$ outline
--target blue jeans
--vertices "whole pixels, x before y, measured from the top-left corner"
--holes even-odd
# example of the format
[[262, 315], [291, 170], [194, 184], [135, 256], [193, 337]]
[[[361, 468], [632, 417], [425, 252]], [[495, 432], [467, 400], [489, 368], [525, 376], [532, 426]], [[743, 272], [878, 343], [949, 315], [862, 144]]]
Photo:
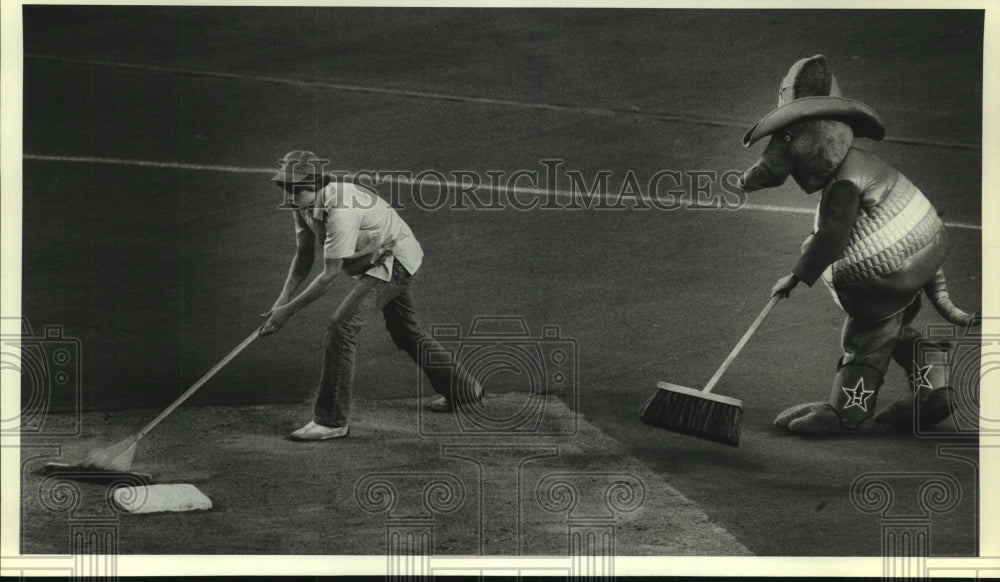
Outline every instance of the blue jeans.
[[314, 422], [329, 427], [347, 426], [351, 391], [355, 376], [356, 339], [361, 329], [378, 311], [382, 312], [386, 327], [395, 345], [420, 364], [436, 392], [450, 398], [455, 391], [471, 385], [465, 372], [452, 366], [423, 366], [420, 360], [420, 343], [424, 341], [424, 349], [440, 349], [440, 345], [419, 326], [410, 289], [414, 277], [396, 260], [393, 265], [391, 282], [364, 275], [347, 295], [336, 310], [328, 326], [318, 394], [314, 409]]

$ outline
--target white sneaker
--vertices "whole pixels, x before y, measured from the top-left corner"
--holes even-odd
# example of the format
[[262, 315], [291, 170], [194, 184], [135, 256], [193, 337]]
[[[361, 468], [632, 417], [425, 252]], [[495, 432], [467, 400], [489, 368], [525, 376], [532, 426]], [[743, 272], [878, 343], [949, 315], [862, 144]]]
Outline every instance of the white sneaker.
[[318, 424], [311, 420], [310, 422], [290, 434], [290, 438], [295, 440], [310, 441], [314, 441], [346, 437], [349, 431], [349, 426], [337, 427], [328, 427]]
[[[453, 412], [454, 407], [451, 401], [446, 396], [442, 396], [437, 399], [426, 404], [425, 407], [428, 411], [439, 413]], [[484, 391], [482, 385], [477, 381], [473, 389], [473, 404], [480, 404], [483, 400], [483, 393]]]
[[452, 412], [453, 408], [451, 402], [446, 397], [442, 396], [441, 397], [426, 404], [425, 406], [428, 411], [438, 413]]

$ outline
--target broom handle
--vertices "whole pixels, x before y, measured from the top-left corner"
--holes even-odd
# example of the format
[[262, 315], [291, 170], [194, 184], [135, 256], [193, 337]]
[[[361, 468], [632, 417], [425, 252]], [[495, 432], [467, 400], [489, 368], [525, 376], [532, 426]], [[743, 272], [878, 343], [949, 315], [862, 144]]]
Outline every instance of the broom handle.
[[737, 344], [726, 359], [706, 385], [702, 392], [710, 393], [730, 365], [762, 323], [772, 309], [780, 299], [781, 295], [773, 295], [768, 303]]
[[235, 348], [200, 379], [186, 391], [174, 402], [162, 412], [136, 435], [136, 440], [141, 439], [143, 437], [199, 389], [219, 371], [233, 359], [258, 337], [262, 327], [258, 328]]

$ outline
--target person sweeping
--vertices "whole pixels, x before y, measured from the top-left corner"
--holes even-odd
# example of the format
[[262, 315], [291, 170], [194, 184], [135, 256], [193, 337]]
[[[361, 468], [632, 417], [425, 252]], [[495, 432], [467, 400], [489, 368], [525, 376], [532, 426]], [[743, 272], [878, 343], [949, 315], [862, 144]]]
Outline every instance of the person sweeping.
[[[778, 106], [752, 127], [743, 138], [745, 148], [767, 136], [772, 136], [759, 161], [741, 175], [740, 186], [747, 192], [781, 185], [790, 175], [806, 194], [819, 193], [814, 229], [803, 243], [799, 258], [789, 274], [776, 281], [771, 294], [786, 297], [801, 282], [810, 286], [822, 278], [846, 314], [842, 337], [842, 347], [828, 400], [794, 406], [779, 414], [774, 424], [792, 433], [815, 435], [850, 433], [861, 429], [869, 419], [903, 430], [940, 423], [952, 413], [953, 390], [946, 372], [933, 365], [920, 366], [914, 359], [915, 345], [922, 337], [911, 325], [921, 306], [921, 294], [925, 294], [937, 311], [951, 323], [964, 326], [978, 322], [978, 318], [956, 308], [949, 297], [942, 265], [947, 251], [946, 230], [932, 204], [914, 184], [875, 155], [853, 145], [854, 137], [881, 139], [885, 133], [881, 119], [868, 105], [843, 97], [824, 56], [818, 55], [795, 62], [780, 85]], [[908, 374], [913, 397], [896, 402], [875, 414], [876, 399], [886, 373], [893, 360]], [[943, 355], [951, 347], [944, 341], [935, 347]]]
[[[291, 209], [296, 240], [296, 249], [284, 286], [270, 310], [262, 315], [266, 320], [259, 335], [267, 336], [279, 331], [292, 316], [325, 294], [342, 273], [355, 278], [355, 283], [329, 319], [318, 390], [311, 421], [289, 435], [296, 440], [323, 440], [347, 436], [349, 431], [348, 415], [355, 374], [356, 342], [361, 329], [380, 311], [395, 345], [421, 366], [439, 397], [427, 406], [433, 412], [450, 412], [454, 407], [482, 400], [482, 386], [460, 366], [423, 366], [420, 349], [432, 351], [441, 347], [418, 323], [411, 288], [424, 256], [423, 250], [409, 227], [392, 207], [374, 193], [333, 178], [323, 170], [327, 161], [308, 151], [294, 150], [283, 156], [280, 169], [270, 180], [285, 192], [286, 202], [281, 207]], [[300, 294], [292, 297], [314, 267], [316, 244], [322, 246], [323, 268]]]

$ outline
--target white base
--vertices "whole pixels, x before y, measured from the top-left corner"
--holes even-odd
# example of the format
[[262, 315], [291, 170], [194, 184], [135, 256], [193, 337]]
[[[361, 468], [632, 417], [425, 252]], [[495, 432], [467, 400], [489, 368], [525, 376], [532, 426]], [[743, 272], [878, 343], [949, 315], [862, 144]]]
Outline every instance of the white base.
[[212, 509], [212, 501], [192, 484], [158, 484], [156, 485], [117, 488], [112, 495], [116, 505], [126, 512], [131, 513], [179, 512]]

